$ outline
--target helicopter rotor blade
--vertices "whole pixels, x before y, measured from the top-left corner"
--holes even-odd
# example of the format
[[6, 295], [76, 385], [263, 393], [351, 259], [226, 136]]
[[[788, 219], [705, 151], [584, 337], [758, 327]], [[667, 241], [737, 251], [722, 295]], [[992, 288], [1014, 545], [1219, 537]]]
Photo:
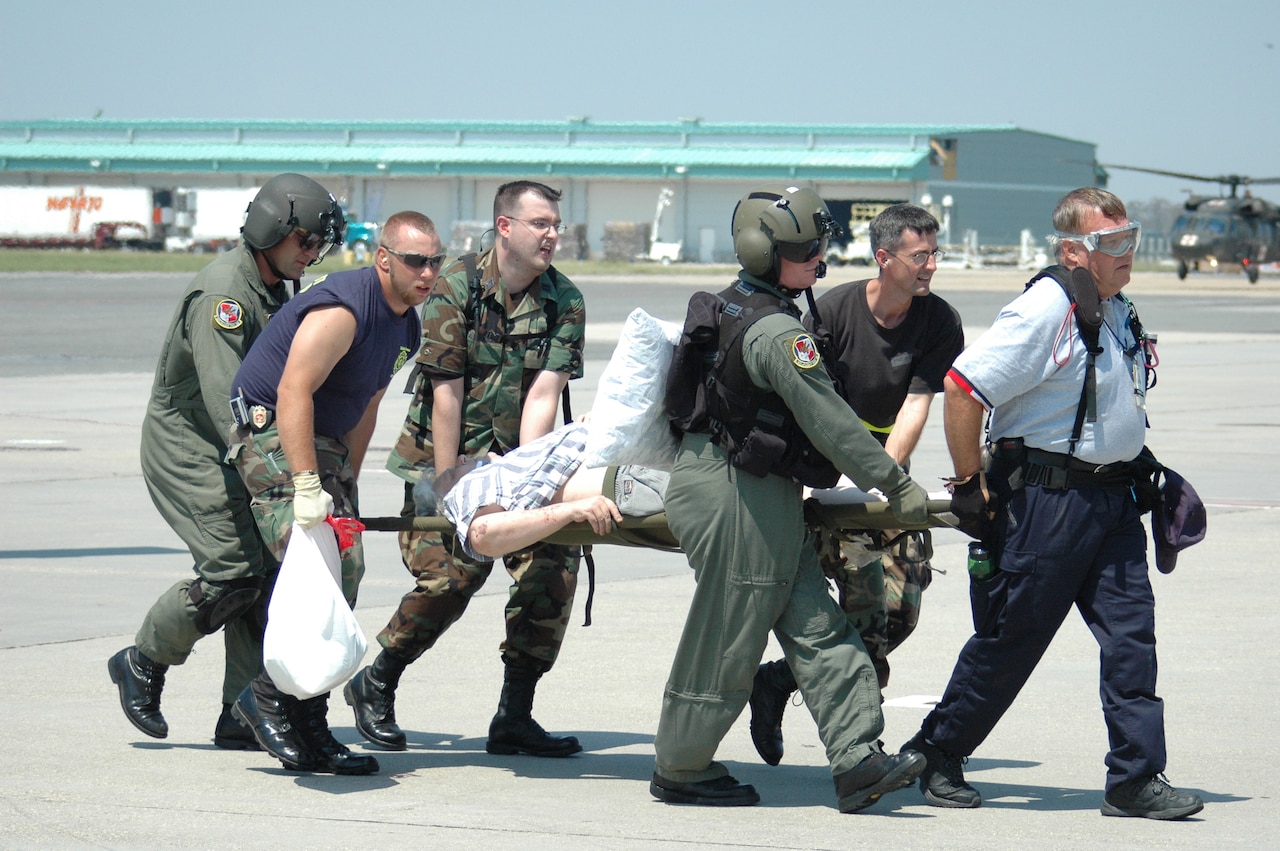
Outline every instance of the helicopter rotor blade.
[[1232, 187], [1232, 191], [1239, 186], [1280, 184], [1280, 177], [1254, 178], [1248, 176], [1232, 174], [1228, 175], [1208, 176], [1141, 167], [1115, 164], [1099, 164], [1101, 168], [1126, 170], [1198, 181], [1209, 182]]

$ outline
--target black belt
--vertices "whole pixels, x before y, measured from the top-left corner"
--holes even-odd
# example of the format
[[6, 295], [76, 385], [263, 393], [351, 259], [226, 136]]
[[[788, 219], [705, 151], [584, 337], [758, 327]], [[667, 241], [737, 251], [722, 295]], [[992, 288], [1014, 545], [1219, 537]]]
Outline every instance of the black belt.
[[1093, 487], [1110, 487], [1127, 490], [1133, 483], [1133, 465], [1128, 462], [1117, 462], [1106, 464], [1090, 463], [1074, 457], [1028, 447], [1026, 451], [1026, 461], [1023, 473], [1025, 485], [1038, 485], [1051, 489], [1063, 489]]

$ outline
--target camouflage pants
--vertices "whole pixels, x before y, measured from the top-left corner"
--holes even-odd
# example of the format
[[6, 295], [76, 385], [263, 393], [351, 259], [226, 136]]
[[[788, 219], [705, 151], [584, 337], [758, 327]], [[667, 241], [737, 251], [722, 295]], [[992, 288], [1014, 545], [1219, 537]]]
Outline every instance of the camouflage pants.
[[[403, 597], [397, 610], [377, 638], [380, 645], [399, 658], [412, 661], [422, 655], [464, 613], [472, 597], [482, 588], [493, 568], [493, 562], [474, 561], [461, 552], [453, 539], [446, 543], [437, 533], [407, 531], [399, 534], [403, 562], [416, 581], [416, 587]], [[499, 648], [505, 659], [545, 671], [553, 666], [566, 632], [575, 594], [581, 548], [544, 544], [504, 557], [504, 566], [513, 580], [506, 607], [506, 639]], [[407, 486], [404, 516], [413, 515], [412, 490]]]
[[888, 685], [890, 669], [887, 656], [913, 632], [918, 622], [923, 592], [931, 582], [932, 541], [929, 531], [871, 531], [856, 535], [836, 533], [819, 529], [817, 544], [820, 563], [826, 576], [835, 583], [839, 604], [861, 636], [875, 666], [881, 689]]
[[[258, 433], [244, 427], [235, 429], [228, 457], [234, 462], [251, 495], [251, 508], [263, 541], [278, 563], [283, 560], [293, 523], [293, 482], [276, 427], [272, 424]], [[358, 517], [358, 498], [355, 473], [348, 461], [349, 451], [341, 440], [317, 435], [315, 443], [318, 470], [322, 486], [334, 500], [333, 516]], [[347, 601], [354, 609], [359, 585], [365, 569], [361, 536], [357, 533], [353, 546], [342, 552], [342, 590]]]

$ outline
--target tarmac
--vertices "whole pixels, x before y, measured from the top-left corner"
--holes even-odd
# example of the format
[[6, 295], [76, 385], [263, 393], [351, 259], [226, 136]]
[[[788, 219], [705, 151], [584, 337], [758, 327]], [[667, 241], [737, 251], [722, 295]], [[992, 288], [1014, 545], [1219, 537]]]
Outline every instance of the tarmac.
[[[597, 586], [590, 628], [582, 626], [585, 578], [560, 660], [539, 686], [534, 716], [551, 732], [577, 735], [585, 751], [567, 760], [490, 756], [483, 749], [503, 676], [498, 653], [507, 580], [499, 569], [462, 619], [403, 677], [396, 707], [410, 747], [394, 754], [364, 744], [339, 693], [331, 701], [329, 720], [339, 740], [378, 757], [382, 771], [368, 778], [289, 773], [265, 753], [220, 751], [210, 741], [220, 702], [223, 650], [217, 635], [202, 641], [188, 664], [170, 669], [162, 701], [170, 737], [149, 739], [127, 723], [106, 670], [107, 657], [128, 644], [152, 600], [186, 573], [190, 555], [150, 504], [137, 464], [140, 426], [160, 337], [187, 276], [0, 275], [0, 649], [7, 685], [0, 697], [5, 752], [0, 780], [0, 849], [282, 848], [844, 848], [1184, 848], [1269, 847], [1280, 819], [1269, 770], [1280, 763], [1277, 672], [1280, 527], [1280, 407], [1274, 370], [1280, 362], [1280, 279], [1187, 281], [1140, 275], [1127, 290], [1160, 340], [1159, 385], [1148, 394], [1152, 449], [1193, 483], [1209, 507], [1209, 537], [1181, 555], [1176, 572], [1154, 577], [1170, 782], [1204, 797], [1204, 811], [1178, 823], [1101, 817], [1106, 733], [1098, 703], [1096, 645], [1078, 617], [1071, 615], [1014, 706], [966, 766], [966, 776], [985, 796], [980, 810], [929, 807], [915, 787], [891, 794], [859, 815], [839, 814], [823, 749], [805, 707], [794, 704], [785, 715], [786, 754], [781, 766], [767, 767], [752, 749], [745, 711], [717, 752], [737, 779], [756, 785], [762, 799], [756, 807], [724, 809], [663, 805], [648, 794], [661, 693], [694, 584], [680, 555], [612, 546], [596, 548]], [[962, 535], [936, 532], [935, 576], [916, 633], [892, 655], [883, 740], [891, 751], [911, 737], [948, 680], [957, 651], [971, 632]], [[716, 289], [721, 281], [635, 278], [582, 280], [591, 311], [587, 373], [574, 404], [584, 412], [621, 318], [637, 303], [676, 321], [692, 285]], [[371, 643], [410, 583], [390, 533], [366, 534], [367, 572], [356, 613]], [[381, 469], [408, 404], [392, 382], [360, 483], [364, 514], [395, 515], [402, 499], [399, 482]], [[1027, 276], [946, 272], [934, 287], [960, 309], [972, 340]], [[937, 404], [912, 469], [925, 484], [949, 473]]]

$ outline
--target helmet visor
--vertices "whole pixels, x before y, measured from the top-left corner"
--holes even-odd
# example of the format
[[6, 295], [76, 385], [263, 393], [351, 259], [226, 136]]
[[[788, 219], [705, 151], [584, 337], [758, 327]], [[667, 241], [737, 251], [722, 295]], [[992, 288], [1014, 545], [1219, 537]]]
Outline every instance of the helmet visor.
[[827, 245], [827, 237], [823, 237], [803, 242], [779, 242], [776, 246], [777, 254], [782, 258], [795, 263], [805, 263], [824, 253]]

